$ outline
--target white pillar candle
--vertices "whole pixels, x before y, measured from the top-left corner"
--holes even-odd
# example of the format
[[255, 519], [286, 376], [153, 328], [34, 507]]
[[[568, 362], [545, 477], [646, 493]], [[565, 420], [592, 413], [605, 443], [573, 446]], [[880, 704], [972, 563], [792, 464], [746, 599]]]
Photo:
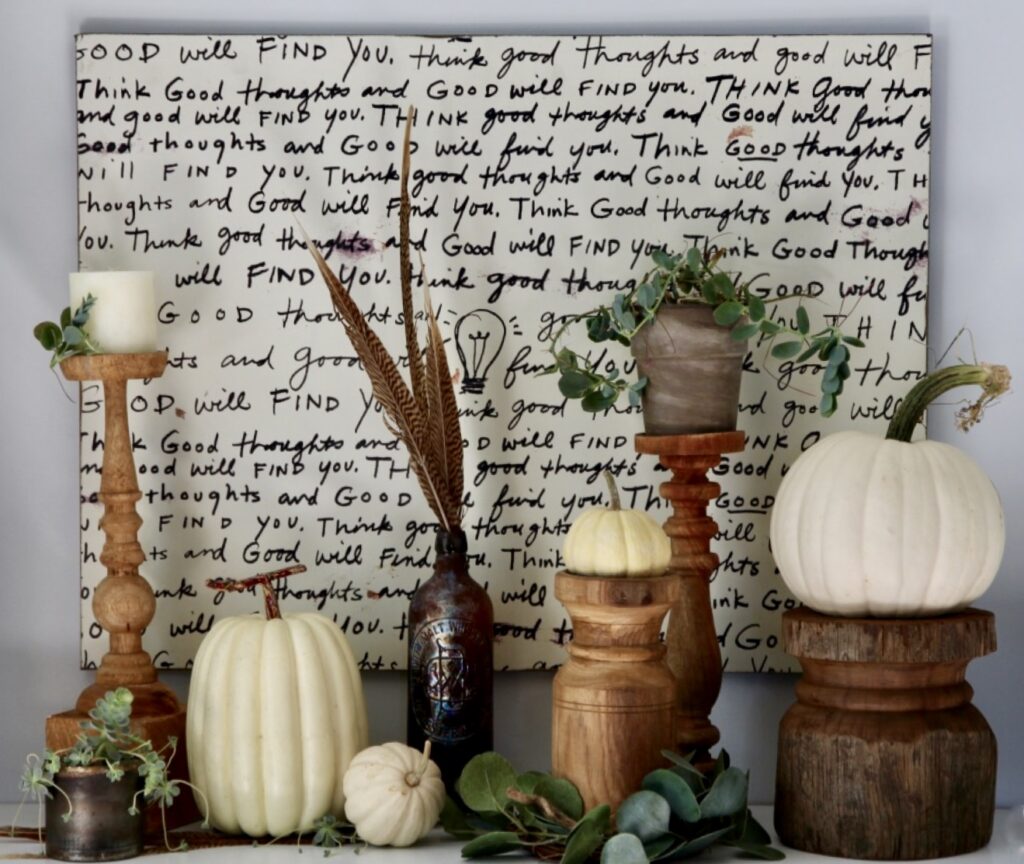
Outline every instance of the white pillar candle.
[[96, 298], [87, 322], [83, 328], [100, 353], [141, 353], [157, 351], [157, 323], [154, 273], [146, 271], [108, 271], [104, 272], [82, 272], [70, 274], [70, 306], [73, 315], [88, 294]]

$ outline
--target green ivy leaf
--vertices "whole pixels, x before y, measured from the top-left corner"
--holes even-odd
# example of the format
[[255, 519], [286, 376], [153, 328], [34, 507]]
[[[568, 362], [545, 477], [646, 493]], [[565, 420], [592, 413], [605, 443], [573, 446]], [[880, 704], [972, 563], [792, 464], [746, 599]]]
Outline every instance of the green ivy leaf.
[[466, 764], [456, 785], [457, 790], [463, 801], [470, 809], [479, 813], [500, 813], [508, 803], [507, 789], [515, 784], [517, 776], [511, 765], [505, 758], [494, 752], [487, 752], [474, 757]]
[[617, 824], [620, 831], [634, 834], [645, 842], [655, 839], [669, 830], [671, 811], [668, 801], [658, 793], [644, 789], [629, 796], [620, 806], [617, 812]]
[[725, 769], [715, 780], [710, 790], [700, 805], [702, 818], [709, 818], [727, 816], [731, 816], [746, 809], [747, 799], [748, 778], [746, 774], [738, 769], [729, 767]]
[[547, 776], [542, 776], [535, 788], [534, 793], [546, 799], [556, 808], [574, 820], [580, 820], [584, 813], [584, 803], [576, 786], [566, 779]]
[[673, 814], [684, 821], [690, 823], [698, 821], [701, 815], [701, 808], [693, 791], [686, 781], [682, 779], [679, 775], [668, 769], [658, 769], [649, 773], [644, 779], [642, 785], [643, 789], [657, 793], [668, 802]]
[[519, 838], [516, 833], [509, 831], [495, 831], [478, 836], [462, 847], [461, 853], [463, 858], [470, 858], [501, 855], [508, 852], [517, 851], [520, 847]]
[[791, 341], [789, 342], [784, 342], [774, 345], [771, 350], [771, 355], [777, 359], [789, 359], [795, 356], [801, 352], [801, 342]]
[[715, 322], [721, 326], [731, 326], [739, 320], [743, 313], [743, 306], [738, 302], [734, 300], [728, 300], [715, 308], [713, 315]]
[[613, 836], [604, 845], [601, 855], [601, 864], [648, 864], [648, 854], [639, 838], [632, 834], [626, 833], [621, 833]]

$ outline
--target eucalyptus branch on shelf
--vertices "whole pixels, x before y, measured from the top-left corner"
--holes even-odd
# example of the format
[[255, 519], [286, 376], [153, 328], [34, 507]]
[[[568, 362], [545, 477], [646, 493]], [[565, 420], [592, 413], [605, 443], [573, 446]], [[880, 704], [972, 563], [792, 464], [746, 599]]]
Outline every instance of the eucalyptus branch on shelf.
[[68, 306], [62, 311], [59, 322], [46, 321], [38, 323], [33, 330], [33, 335], [45, 350], [52, 352], [50, 364], [51, 369], [68, 357], [73, 356], [99, 353], [100, 347], [89, 340], [88, 335], [84, 329], [96, 300], [93, 295], [88, 294], [74, 312]]
[[619, 805], [613, 830], [610, 807], [605, 803], [586, 811], [578, 789], [568, 780], [537, 772], [517, 774], [509, 762], [495, 752], [475, 756], [465, 767], [455, 787], [467, 811], [449, 797], [441, 816], [442, 827], [449, 835], [468, 841], [461, 851], [464, 858], [485, 857], [520, 851], [563, 864], [582, 864], [600, 852], [601, 864], [645, 864], [649, 862], [669, 862], [690, 858], [715, 844], [732, 847], [751, 857], [774, 861], [785, 857], [781, 851], [771, 846], [770, 836], [751, 814], [747, 805], [748, 774], [730, 766], [728, 754], [722, 751], [710, 772], [702, 772], [692, 764], [692, 758], [664, 751], [668, 766], [651, 772], [643, 779], [642, 788]]
[[610, 340], [628, 347], [640, 331], [651, 324], [664, 304], [701, 304], [713, 307], [713, 319], [718, 325], [729, 328], [733, 339], [741, 342], [758, 335], [773, 342], [770, 352], [775, 359], [803, 363], [815, 356], [825, 367], [821, 385], [820, 411], [825, 417], [834, 414], [845, 380], [850, 377], [849, 347], [863, 347], [863, 341], [845, 334], [834, 324], [812, 332], [809, 315], [802, 304], [797, 307], [795, 328], [768, 317], [767, 305], [778, 300], [766, 300], [750, 289], [753, 282], [765, 273], [744, 282], [719, 266], [724, 253], [722, 249], [710, 254], [692, 246], [685, 254], [673, 255], [659, 248], [650, 255], [655, 266], [633, 287], [615, 295], [610, 305], [603, 304], [582, 314], [567, 316], [548, 342], [553, 361], [541, 374], [559, 374], [558, 385], [563, 397], [580, 400], [585, 411], [599, 412], [611, 407], [624, 392], [633, 406], [638, 405], [647, 380], [626, 381], [615, 361], [607, 361], [602, 372], [587, 355], [559, 345], [568, 327], [583, 321], [590, 341], [599, 344]]

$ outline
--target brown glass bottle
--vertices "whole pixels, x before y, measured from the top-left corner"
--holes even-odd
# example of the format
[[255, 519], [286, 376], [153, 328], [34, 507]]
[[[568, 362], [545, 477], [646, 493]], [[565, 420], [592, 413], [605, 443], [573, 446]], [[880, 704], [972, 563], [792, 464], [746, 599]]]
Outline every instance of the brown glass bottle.
[[439, 765], [447, 787], [451, 790], [465, 764], [474, 756], [493, 748], [493, 607], [487, 592], [468, 575], [466, 535], [460, 530], [449, 532], [439, 529], [435, 545], [436, 555], [433, 576], [414, 593], [409, 609], [408, 696], [408, 745], [421, 750], [428, 738], [431, 742], [431, 758]]

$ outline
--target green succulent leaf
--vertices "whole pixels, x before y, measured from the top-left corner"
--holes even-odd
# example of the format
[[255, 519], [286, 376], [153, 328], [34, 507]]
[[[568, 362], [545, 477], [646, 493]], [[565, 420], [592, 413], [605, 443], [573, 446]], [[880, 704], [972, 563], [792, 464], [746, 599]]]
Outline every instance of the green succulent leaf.
[[72, 324], [63, 328], [62, 335], [62, 341], [67, 345], [73, 347], [77, 346], [83, 343], [84, 339], [84, 334], [80, 329]]
[[813, 342], [810, 347], [805, 350], [796, 358], [795, 363], [801, 364], [807, 361], [811, 357], [819, 351], [819, 346]]
[[843, 336], [842, 341], [848, 345], [855, 347], [861, 348], [865, 348], [865, 343], [858, 338], [850, 336]]
[[836, 409], [836, 400], [834, 394], [826, 393], [822, 395], [819, 405], [819, 409], [822, 416], [828, 417], [833, 415]]
[[739, 320], [743, 313], [743, 305], [734, 300], [729, 300], [716, 307], [713, 313], [714, 321], [721, 326], [731, 326]]
[[771, 355], [777, 359], [789, 359], [801, 353], [801, 343], [796, 341], [791, 341], [787, 342], [782, 342], [773, 346], [771, 350]]
[[648, 864], [648, 854], [643, 844], [637, 836], [627, 833], [621, 833], [613, 836], [604, 845], [601, 855], [601, 864]]
[[796, 308], [797, 330], [802, 335], [807, 335], [810, 330], [810, 322], [808, 314], [805, 308], [801, 305]]
[[782, 326], [772, 320], [765, 318], [760, 321], [761, 332], [768, 337], [776, 335], [782, 331]]
[[766, 308], [765, 304], [761, 298], [755, 295], [750, 295], [748, 302], [748, 310], [751, 321], [758, 322], [764, 318], [766, 313]]

